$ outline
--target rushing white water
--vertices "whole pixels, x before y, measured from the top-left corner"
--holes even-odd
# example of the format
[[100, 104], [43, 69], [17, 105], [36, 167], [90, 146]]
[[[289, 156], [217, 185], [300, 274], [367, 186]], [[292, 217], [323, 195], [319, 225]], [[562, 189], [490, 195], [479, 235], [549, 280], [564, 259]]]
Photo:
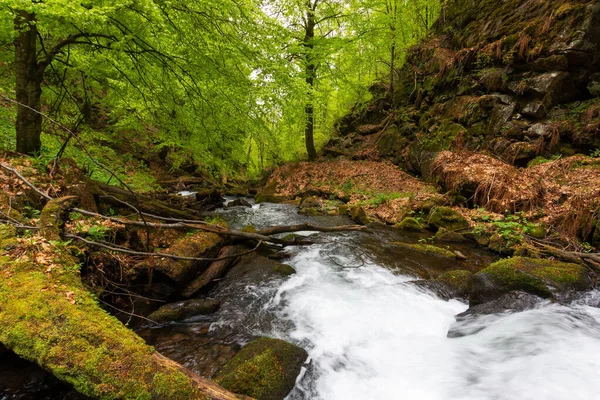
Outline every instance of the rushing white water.
[[[296, 249], [290, 263], [298, 272], [278, 286], [264, 310], [277, 313], [279, 321], [288, 321], [261, 333], [280, 337], [299, 344], [310, 353], [309, 370], [297, 383], [288, 400], [312, 399], [333, 400], [553, 400], [600, 399], [600, 310], [587, 304], [598, 304], [599, 292], [589, 292], [589, 298], [568, 306], [546, 302], [530, 311], [471, 317], [456, 323], [454, 315], [467, 309], [467, 305], [457, 301], [444, 301], [427, 291], [406, 282], [415, 279], [385, 265], [378, 265], [353, 234], [329, 236], [323, 243]], [[260, 225], [296, 221], [300, 217], [281, 206], [266, 206], [262, 210], [256, 207], [246, 212], [244, 222]], [[458, 337], [447, 337], [450, 328]]]
[[455, 328], [468, 334], [457, 338], [447, 338], [448, 328], [455, 323], [454, 315], [465, 310], [468, 306], [457, 301], [444, 301], [405, 282], [411, 279], [370, 263], [354, 268], [345, 268], [338, 265], [352, 264], [352, 259], [338, 256], [335, 264], [325, 255], [330, 249], [320, 244], [308, 249], [301, 249], [291, 262], [298, 273], [280, 287], [271, 305], [280, 308], [281, 317], [293, 321], [295, 328], [280, 335], [301, 344], [308, 349], [312, 362], [312, 378], [300, 381], [290, 399], [340, 399], [491, 400], [512, 399], [535, 400], [593, 399], [600, 397], [600, 310], [584, 305], [568, 307], [545, 303], [540, 308], [520, 313], [474, 317], [462, 322]]

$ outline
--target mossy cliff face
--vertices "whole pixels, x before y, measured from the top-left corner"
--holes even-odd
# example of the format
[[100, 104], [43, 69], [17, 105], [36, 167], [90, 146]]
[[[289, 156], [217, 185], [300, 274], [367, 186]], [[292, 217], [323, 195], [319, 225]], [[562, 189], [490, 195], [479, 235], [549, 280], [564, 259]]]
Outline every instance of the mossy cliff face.
[[296, 378], [300, 372], [301, 367], [308, 355], [303, 349], [281, 340], [268, 338], [260, 338], [250, 343], [240, 350], [218, 373], [215, 380], [224, 387], [234, 392], [248, 395], [260, 400], [283, 400], [295, 385]]
[[500, 2], [488, 0], [448, 0], [434, 28], [434, 35], [409, 50], [400, 80], [395, 87], [394, 99], [376, 99], [372, 113], [342, 120], [339, 130], [342, 136], [330, 143], [341, 153], [361, 154], [364, 150], [357, 127], [375, 119], [394, 103], [396, 120], [390, 121], [390, 125], [398, 127], [395, 138], [388, 148], [379, 148], [379, 154], [425, 177], [431, 177], [430, 165], [437, 152], [451, 150], [485, 151], [511, 164], [523, 166], [540, 155], [569, 154], [568, 149], [587, 153], [600, 146], [600, 137], [596, 134], [600, 121], [586, 119], [586, 115], [593, 115], [599, 104], [600, 85], [600, 4], [595, 0], [557, 0], [553, 1], [507, 0]]
[[[190, 373], [177, 364], [161, 356], [151, 347], [146, 345], [143, 340], [99, 307], [90, 293], [86, 291], [80, 281], [77, 260], [40, 237], [35, 237], [31, 240], [19, 241], [19, 246], [0, 256], [0, 342], [21, 357], [36, 363], [60, 379], [73, 385], [76, 390], [93, 398], [106, 399], [234, 399], [233, 395], [214, 384]], [[2, 229], [0, 237], [1, 245], [14, 240], [14, 231]], [[215, 393], [203, 390], [210, 387]]]
[[523, 257], [515, 257], [501, 260], [474, 275], [473, 284], [470, 296], [470, 304], [474, 305], [493, 300], [510, 291], [519, 290], [534, 294], [543, 297], [552, 297], [556, 292], [572, 290], [585, 290], [591, 288], [591, 282], [588, 270], [581, 265], [541, 259], [534, 259]]

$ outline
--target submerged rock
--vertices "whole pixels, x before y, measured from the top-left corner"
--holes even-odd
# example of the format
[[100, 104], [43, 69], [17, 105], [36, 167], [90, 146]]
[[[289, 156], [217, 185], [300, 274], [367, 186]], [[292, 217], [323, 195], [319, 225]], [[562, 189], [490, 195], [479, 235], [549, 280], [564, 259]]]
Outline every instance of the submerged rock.
[[469, 299], [472, 306], [496, 299], [509, 291], [520, 290], [543, 297], [552, 297], [555, 292], [570, 290], [585, 290], [590, 288], [591, 284], [587, 269], [581, 265], [556, 261], [521, 257], [515, 257], [498, 261], [474, 275], [473, 285]]
[[263, 337], [255, 340], [244, 347], [217, 373], [215, 381], [224, 387], [231, 391], [253, 397], [259, 400], [283, 400], [294, 386], [297, 377], [308, 355], [305, 350], [282, 340]]
[[198, 315], [210, 314], [217, 311], [221, 303], [219, 300], [214, 300], [192, 299], [194, 300], [183, 301], [164, 305], [148, 316], [148, 319], [159, 323], [173, 321], [179, 321]]
[[457, 320], [460, 320], [470, 316], [493, 314], [508, 312], [520, 312], [535, 308], [540, 303], [544, 301], [543, 297], [521, 291], [511, 291], [494, 300], [484, 303], [472, 306], [466, 311], [457, 315]]

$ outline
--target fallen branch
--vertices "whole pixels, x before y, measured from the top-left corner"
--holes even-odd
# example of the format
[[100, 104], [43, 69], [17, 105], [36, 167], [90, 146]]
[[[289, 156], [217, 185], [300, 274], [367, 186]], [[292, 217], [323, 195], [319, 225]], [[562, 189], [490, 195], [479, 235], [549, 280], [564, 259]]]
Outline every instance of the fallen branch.
[[[190, 282], [184, 289], [181, 294], [185, 298], [190, 298], [216, 279], [222, 277], [225, 272], [234, 264], [241, 254], [235, 254], [235, 246], [224, 246], [219, 253], [219, 257], [221, 260], [213, 262], [202, 274]], [[259, 241], [258, 245], [255, 249], [263, 243]]]
[[313, 224], [307, 223], [303, 224], [284, 226], [277, 226], [257, 231], [258, 234], [270, 236], [269, 235], [302, 231], [334, 232], [347, 231], [364, 231], [368, 229], [366, 226], [358, 225], [347, 225], [330, 227], [313, 225]]

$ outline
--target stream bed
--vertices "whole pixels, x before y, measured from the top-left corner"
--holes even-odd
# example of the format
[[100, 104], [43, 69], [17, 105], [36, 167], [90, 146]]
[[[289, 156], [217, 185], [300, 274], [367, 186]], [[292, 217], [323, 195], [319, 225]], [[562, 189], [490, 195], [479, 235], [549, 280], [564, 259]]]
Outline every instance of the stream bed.
[[[392, 400], [537, 400], [596, 399], [600, 389], [600, 292], [592, 291], [567, 304], [543, 302], [533, 309], [522, 312], [472, 316], [456, 319], [455, 315], [469, 309], [467, 304], [457, 300], [445, 300], [423, 286], [410, 283], [454, 269], [478, 270], [494, 260], [494, 256], [467, 245], [451, 246], [467, 255], [468, 261], [456, 261], [415, 253], [394, 245], [393, 241], [417, 241], [419, 236], [407, 236], [390, 228], [375, 226], [370, 233], [327, 233], [301, 232], [315, 242], [310, 246], [286, 247], [284, 261], [297, 271], [292, 275], [266, 278], [256, 275], [260, 269], [255, 258], [245, 258], [228, 274], [237, 274], [213, 288], [207, 296], [223, 300], [218, 313], [193, 318], [183, 322], [143, 328], [138, 333], [161, 352], [204, 376], [211, 376], [244, 344], [258, 336], [277, 337], [301, 346], [309, 352], [309, 358], [287, 400], [348, 400], [357, 399]], [[259, 204], [251, 208], [239, 207], [224, 208], [218, 212], [235, 228], [252, 225], [258, 228], [307, 222], [331, 226], [350, 223], [344, 216], [301, 216], [292, 205]], [[33, 398], [18, 392], [0, 391], [0, 399]], [[62, 391], [54, 395], [38, 397], [50, 399], [70, 398]]]

